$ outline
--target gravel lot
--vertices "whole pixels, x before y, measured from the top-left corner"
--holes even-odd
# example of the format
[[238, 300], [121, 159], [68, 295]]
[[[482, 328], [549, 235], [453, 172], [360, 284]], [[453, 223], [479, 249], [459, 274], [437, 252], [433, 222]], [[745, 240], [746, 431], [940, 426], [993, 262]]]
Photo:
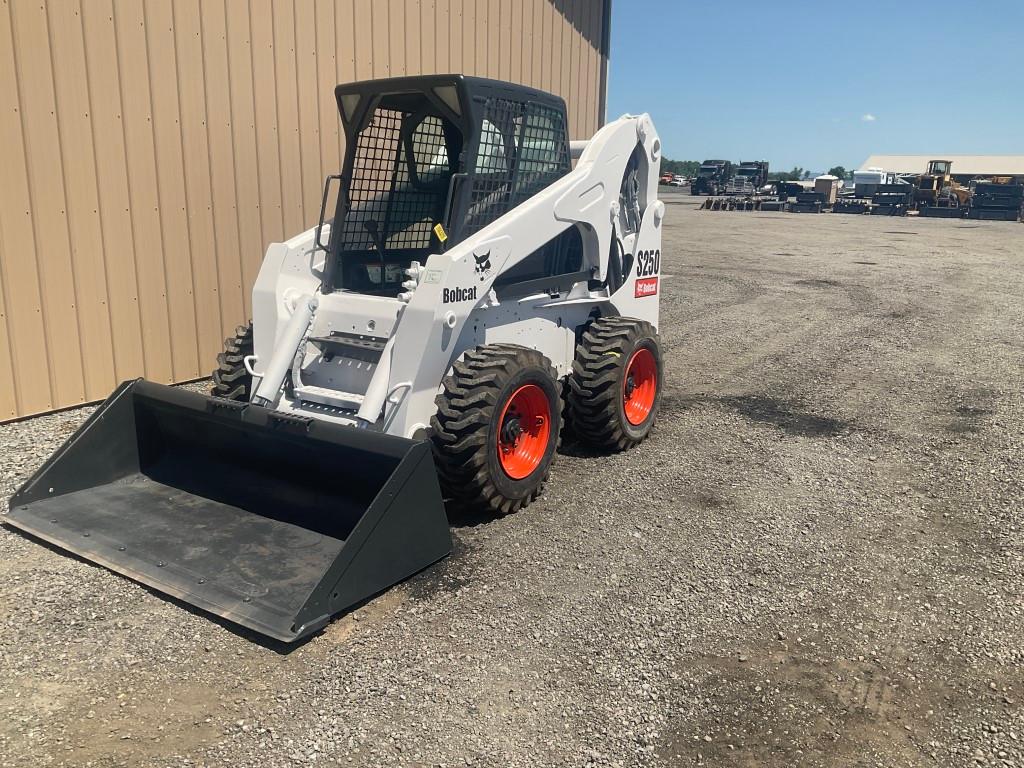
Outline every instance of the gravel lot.
[[[456, 554], [444, 564], [383, 595], [291, 651], [260, 643], [104, 570], [56, 553], [3, 527], [0, 535], [0, 766], [285, 766], [307, 764], [438, 766], [653, 765], [1024, 766], [1024, 556], [1022, 550], [1024, 225], [1007, 223], [820, 215], [697, 212], [688, 196], [669, 194], [663, 261], [662, 333], [668, 381], [658, 428], [651, 440], [626, 455], [588, 457], [568, 446], [541, 501], [515, 517], [455, 528]], [[0, 426], [0, 489], [5, 497], [89, 414], [86, 408]]]

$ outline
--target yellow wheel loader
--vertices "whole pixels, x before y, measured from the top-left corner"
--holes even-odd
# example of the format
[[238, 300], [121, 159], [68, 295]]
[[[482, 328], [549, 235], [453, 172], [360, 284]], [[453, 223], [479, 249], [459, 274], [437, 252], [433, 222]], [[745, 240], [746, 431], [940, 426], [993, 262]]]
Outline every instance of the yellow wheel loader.
[[915, 184], [914, 198], [919, 210], [929, 207], [942, 207], [955, 208], [968, 205], [970, 197], [970, 190], [957, 183], [951, 176], [951, 170], [952, 162], [947, 160], [930, 160], [925, 172], [917, 177]]

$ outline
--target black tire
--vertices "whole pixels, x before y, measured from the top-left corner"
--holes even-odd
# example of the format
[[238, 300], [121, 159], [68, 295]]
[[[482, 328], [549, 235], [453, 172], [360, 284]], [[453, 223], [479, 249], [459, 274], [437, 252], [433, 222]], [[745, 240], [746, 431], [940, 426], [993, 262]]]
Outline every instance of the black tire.
[[[560, 389], [553, 366], [547, 358], [535, 350], [511, 344], [490, 344], [467, 351], [462, 359], [454, 364], [452, 373], [443, 379], [441, 393], [436, 397], [437, 412], [431, 419], [431, 436], [436, 466], [445, 497], [455, 502], [454, 507], [467, 511], [505, 515], [521, 510], [541, 493], [557, 448], [562, 419]], [[548, 425], [544, 449], [538, 464], [528, 475], [517, 479], [507, 473], [499, 455], [499, 438], [503, 433], [502, 416], [508, 429], [513, 412], [506, 412], [513, 395], [529, 384], [535, 385], [546, 400]]]
[[248, 325], [237, 327], [235, 336], [225, 340], [224, 351], [217, 355], [218, 368], [213, 371], [212, 378], [211, 394], [218, 397], [239, 401], [249, 401], [253, 382], [252, 377], [245, 368], [244, 358], [253, 354], [253, 331], [251, 320]]
[[[651, 323], [623, 317], [603, 317], [597, 319], [585, 330], [577, 347], [572, 374], [569, 378], [568, 404], [572, 427], [581, 440], [595, 447], [619, 452], [635, 447], [649, 435], [657, 415], [663, 388], [663, 367], [658, 336]], [[655, 389], [648, 413], [639, 423], [633, 423], [627, 415], [626, 392], [634, 392], [626, 373], [631, 363], [646, 356], [637, 356], [641, 349], [653, 355]]]

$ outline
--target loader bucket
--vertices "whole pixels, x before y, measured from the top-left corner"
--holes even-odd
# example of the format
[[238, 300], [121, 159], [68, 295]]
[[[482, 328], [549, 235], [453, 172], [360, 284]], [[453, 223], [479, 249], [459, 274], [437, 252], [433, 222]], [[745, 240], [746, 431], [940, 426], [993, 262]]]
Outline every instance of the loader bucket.
[[359, 603], [441, 559], [450, 552], [450, 532], [428, 443], [300, 417], [139, 380], [122, 384], [92, 416], [12, 497], [7, 523], [66, 550], [207, 611], [268, 636], [290, 643], [323, 627], [334, 614]]

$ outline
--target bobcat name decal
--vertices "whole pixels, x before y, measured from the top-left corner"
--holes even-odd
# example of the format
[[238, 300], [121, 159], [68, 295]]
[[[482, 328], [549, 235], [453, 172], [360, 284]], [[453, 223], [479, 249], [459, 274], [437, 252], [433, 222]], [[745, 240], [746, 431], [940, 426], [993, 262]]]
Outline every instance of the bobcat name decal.
[[444, 288], [442, 291], [442, 303], [446, 304], [455, 303], [472, 300], [476, 300], [478, 296], [476, 285], [468, 288], [457, 287], [453, 288]]

